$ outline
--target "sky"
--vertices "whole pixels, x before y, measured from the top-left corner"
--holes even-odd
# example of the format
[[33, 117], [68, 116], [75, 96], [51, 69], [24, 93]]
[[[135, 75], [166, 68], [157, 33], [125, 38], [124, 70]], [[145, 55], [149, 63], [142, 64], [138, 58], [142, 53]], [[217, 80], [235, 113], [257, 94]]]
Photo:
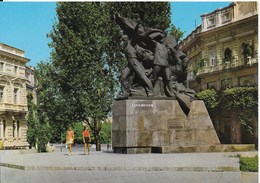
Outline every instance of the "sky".
[[[0, 2], [0, 42], [17, 48], [25, 51], [25, 57], [31, 59], [27, 66], [36, 66], [41, 61], [49, 61], [51, 49], [48, 46], [52, 39], [47, 38], [47, 34], [52, 30], [52, 26], [55, 22], [56, 12], [55, 13], [56, 6], [56, 2]], [[198, 26], [201, 24], [201, 20], [200, 15], [214, 11], [216, 9], [227, 6], [232, 2], [214, 2], [198, 2], [194, 1], [190, 2], [171, 2], [172, 18], [172, 23], [186, 33], [184, 35], [184, 38], [195, 29], [195, 25]]]

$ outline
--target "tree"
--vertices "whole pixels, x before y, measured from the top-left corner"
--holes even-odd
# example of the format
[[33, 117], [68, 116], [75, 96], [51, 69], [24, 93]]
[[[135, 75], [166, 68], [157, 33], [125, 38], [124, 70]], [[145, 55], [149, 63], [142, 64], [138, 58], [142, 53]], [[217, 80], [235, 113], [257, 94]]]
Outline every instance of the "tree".
[[63, 132], [66, 131], [66, 128], [70, 122], [68, 119], [63, 117], [63, 115], [68, 115], [70, 114], [65, 114], [70, 112], [67, 104], [65, 100], [61, 94], [60, 89], [56, 80], [55, 79], [57, 74], [53, 65], [51, 62], [39, 62], [35, 70], [35, 76], [37, 79], [37, 86], [36, 84], [37, 92], [37, 107], [40, 112], [41, 110], [41, 113], [45, 113], [48, 118], [48, 122], [51, 127], [51, 139], [49, 139], [53, 142], [63, 142], [65, 139]]
[[170, 24], [170, 18], [171, 14], [170, 10], [170, 6], [169, 2], [113, 2], [108, 4], [110, 6], [111, 12], [116, 13], [114, 12], [118, 13], [122, 16], [133, 20], [140, 23], [145, 27], [157, 28], [163, 30], [167, 30]]
[[63, 100], [63, 104], [66, 104], [67, 109], [63, 113], [62, 119], [67, 119], [71, 124], [77, 121], [82, 121], [87, 122], [94, 136], [96, 144], [97, 150], [100, 150], [100, 132], [102, 125], [101, 121], [105, 119], [111, 109], [111, 104], [117, 88], [115, 87], [117, 75], [116, 57], [113, 57], [110, 46], [114, 40], [111, 40], [111, 19], [108, 11], [103, 3], [81, 2], [83, 3], [58, 3], [57, 8], [57, 16], [59, 21], [53, 27], [53, 31], [48, 35], [53, 39], [51, 46], [55, 49], [52, 54], [53, 64], [55, 71], [54, 79], [57, 83], [58, 88]]
[[176, 27], [175, 25], [171, 24], [170, 28], [169, 29], [169, 34], [173, 35], [175, 38], [178, 43], [182, 37], [184, 33], [185, 32], [181, 31], [181, 29]]
[[29, 112], [28, 117], [28, 130], [27, 135], [28, 137], [28, 141], [31, 147], [35, 147], [40, 152], [45, 151], [45, 146], [50, 139], [51, 135], [50, 129], [51, 129], [46, 116], [45, 113], [39, 112], [39, 108], [38, 107], [33, 101], [33, 96], [30, 92], [27, 97], [28, 101], [28, 108]]
[[107, 121], [103, 122], [103, 123], [101, 131], [101, 142], [106, 144], [110, 144], [112, 139], [111, 138], [112, 125], [111, 121]]
[[27, 135], [28, 143], [29, 143], [31, 147], [37, 147], [38, 139], [36, 132], [36, 127], [38, 123], [38, 119], [35, 113], [36, 113], [36, 108], [34, 103], [33, 102], [33, 97], [32, 93], [30, 93], [27, 95], [28, 107], [28, 128]]

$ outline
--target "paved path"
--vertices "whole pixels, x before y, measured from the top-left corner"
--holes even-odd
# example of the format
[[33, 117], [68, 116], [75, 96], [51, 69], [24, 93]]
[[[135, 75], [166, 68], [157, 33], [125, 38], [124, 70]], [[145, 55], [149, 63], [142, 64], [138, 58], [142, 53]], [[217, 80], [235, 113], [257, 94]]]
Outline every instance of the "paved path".
[[[79, 183], [83, 182], [96, 183], [102, 182], [111, 183], [121, 182], [119, 183], [161, 183], [184, 182], [201, 183], [236, 183], [241, 182], [241, 173], [239, 170], [239, 159], [233, 156], [239, 153], [184, 153], [162, 154], [116, 154], [112, 153], [91, 151], [91, 155], [83, 155], [83, 147], [75, 147], [73, 155], [68, 156], [67, 149], [61, 153], [58, 148], [54, 153], [31, 153], [25, 154], [2, 152], [0, 161], [1, 165], [1, 183], [39, 183], [43, 182], [62, 183]], [[257, 152], [249, 152], [252, 154]]]

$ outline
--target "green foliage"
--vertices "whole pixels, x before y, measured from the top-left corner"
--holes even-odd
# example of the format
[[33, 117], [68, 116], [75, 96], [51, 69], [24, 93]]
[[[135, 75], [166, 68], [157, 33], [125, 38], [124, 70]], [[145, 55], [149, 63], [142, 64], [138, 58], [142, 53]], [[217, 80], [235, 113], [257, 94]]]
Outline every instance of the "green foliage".
[[170, 18], [171, 15], [170, 6], [169, 2], [112, 2], [108, 3], [108, 7], [109, 6], [112, 13], [113, 13], [117, 12], [118, 13], [122, 16], [133, 20], [142, 24], [143, 26], [153, 28], [157, 28], [163, 30], [167, 30], [169, 27], [171, 21]]
[[28, 112], [29, 110], [28, 117], [28, 125], [27, 138], [28, 142], [30, 145], [30, 146], [34, 147], [36, 143], [36, 131], [35, 131], [37, 123], [38, 123], [38, 117], [37, 119], [34, 112], [36, 109], [34, 108], [36, 108], [34, 104], [33, 103], [33, 96], [30, 92], [27, 96], [28, 106]]
[[246, 172], [258, 172], [258, 157], [257, 155], [254, 157], [239, 157], [240, 159], [239, 164], [240, 162], [240, 170]]
[[197, 94], [197, 97], [205, 102], [205, 104], [211, 116], [212, 116], [215, 111], [219, 108], [223, 108], [231, 112], [235, 112], [239, 119], [239, 121], [242, 125], [246, 126], [247, 130], [253, 137], [257, 137], [256, 130], [254, 130], [258, 127], [255, 125], [255, 121], [258, 115], [258, 88], [256, 87], [235, 87], [233, 88], [229, 88], [224, 91], [222, 91], [218, 93], [213, 89], [207, 89]]
[[[51, 66], [52, 65], [53, 69], [50, 75], [49, 81], [54, 83], [53, 87], [56, 90], [43, 88], [47, 98], [52, 98], [53, 101], [58, 98], [57, 104], [54, 104], [56, 116], [50, 111], [48, 113], [52, 118], [55, 123], [57, 120], [61, 130], [65, 128], [76, 121], [82, 121], [87, 122], [93, 134], [98, 148], [100, 141], [100, 131], [102, 127], [102, 122], [111, 110], [111, 104], [119, 85], [119, 70], [121, 70], [123, 64], [121, 63], [123, 56], [116, 50], [120, 50], [118, 43], [121, 38], [118, 29], [112, 19], [107, 3], [87, 2], [79, 2], [75, 3], [57, 3], [57, 16], [59, 21], [54, 24], [53, 29], [49, 36], [53, 40], [50, 45], [53, 49]], [[47, 76], [43, 72], [43, 78]], [[53, 91], [51, 94], [49, 91]], [[48, 105], [46, 102], [44, 105]]]
[[252, 110], [256, 112], [258, 104], [258, 92], [257, 87], [233, 87], [235, 88], [226, 89], [224, 92], [223, 100], [225, 101], [225, 105], [228, 109], [243, 110], [243, 109], [248, 110]]
[[45, 151], [45, 146], [49, 141], [51, 137], [51, 128], [48, 122], [47, 116], [41, 111], [39, 111], [39, 107], [33, 103], [33, 97], [31, 93], [27, 95], [28, 104], [28, 108], [29, 112], [28, 117], [28, 129], [27, 133], [28, 141], [31, 147], [38, 147], [39, 152]]
[[170, 28], [169, 29], [169, 34], [173, 35], [175, 38], [178, 43], [183, 36], [185, 32], [181, 31], [181, 29], [176, 27], [176, 26], [171, 24]]
[[200, 68], [204, 67], [204, 65], [205, 59], [202, 59], [196, 62], [195, 61], [194, 72], [196, 74]]
[[53, 142], [63, 142], [65, 138], [62, 134], [65, 130], [66, 132], [67, 127], [70, 122], [67, 118], [64, 118], [64, 116], [72, 115], [70, 111], [68, 110], [64, 110], [65, 108], [69, 110], [69, 106], [65, 101], [60, 92], [60, 87], [59, 89], [56, 77], [57, 74], [54, 67], [52, 64], [53, 63], [49, 63], [39, 62], [35, 70], [35, 76], [37, 79], [37, 106], [41, 113], [45, 113], [48, 118], [49, 125], [51, 126], [51, 139], [49, 139]]
[[251, 56], [252, 58], [253, 54], [253, 45], [251, 45], [248, 43], [243, 43], [242, 46], [243, 51], [243, 55], [246, 57]]
[[84, 128], [83, 124], [80, 122], [76, 122], [78, 123], [75, 123], [73, 127], [74, 135], [74, 143], [76, 143], [81, 144], [83, 140], [82, 133], [82, 132]]
[[254, 118], [256, 118], [258, 114], [258, 91], [257, 87], [237, 87], [233, 88], [230, 88], [225, 90], [222, 97], [222, 105], [229, 110], [237, 112], [239, 119], [241, 124], [246, 126], [248, 131], [252, 136], [256, 136], [255, 131], [256, 126], [255, 126], [254, 122]]
[[104, 122], [102, 126], [101, 133], [101, 143], [110, 144], [112, 139], [111, 140], [112, 125], [112, 124], [109, 120], [108, 122]]
[[216, 90], [212, 89], [207, 89], [202, 91], [197, 94], [198, 99], [202, 100], [204, 101], [206, 106], [208, 110], [214, 110], [219, 106], [220, 102], [218, 96], [218, 92], [217, 94]]

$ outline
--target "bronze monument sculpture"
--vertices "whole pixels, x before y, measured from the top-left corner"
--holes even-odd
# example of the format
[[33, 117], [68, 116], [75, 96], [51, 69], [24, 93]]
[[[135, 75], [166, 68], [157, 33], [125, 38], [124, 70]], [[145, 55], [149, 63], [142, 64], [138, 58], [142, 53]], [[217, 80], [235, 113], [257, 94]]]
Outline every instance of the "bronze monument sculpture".
[[185, 87], [187, 78], [187, 74], [186, 72], [188, 61], [185, 54], [180, 50], [178, 48], [177, 42], [173, 36], [159, 29], [143, 27], [141, 24], [137, 23], [132, 20], [124, 18], [117, 14], [115, 14], [115, 21], [120, 27], [124, 34], [123, 39], [126, 43], [126, 56], [128, 63], [127, 67], [123, 70], [121, 79], [122, 87], [122, 95], [117, 100], [135, 97], [143, 98], [146, 97], [152, 98], [165, 97], [169, 99], [177, 99], [186, 114], [189, 110], [189, 102], [194, 98], [195, 94], [194, 90]]

